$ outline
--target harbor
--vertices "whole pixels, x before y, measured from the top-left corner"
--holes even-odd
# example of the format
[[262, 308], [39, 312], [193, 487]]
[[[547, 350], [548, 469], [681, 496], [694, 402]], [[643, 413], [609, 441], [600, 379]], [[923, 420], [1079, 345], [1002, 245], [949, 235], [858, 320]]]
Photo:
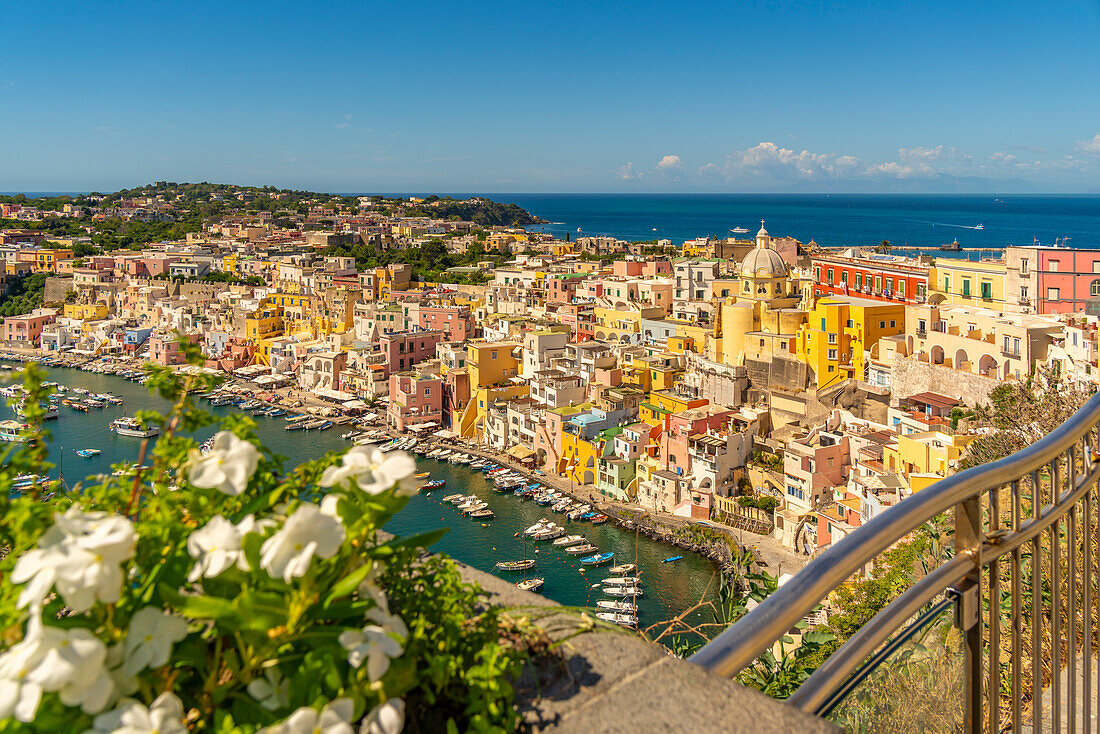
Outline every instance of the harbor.
[[[543, 578], [543, 585], [534, 590], [564, 605], [587, 608], [591, 614], [628, 614], [608, 621], [628, 623], [636, 603], [639, 630], [672, 618], [689, 608], [717, 597], [718, 569], [710, 560], [608, 522], [595, 524], [554, 511], [552, 506], [515, 496], [515, 491], [501, 492], [481, 468], [418, 456], [418, 468], [427, 474], [421, 482], [443, 482], [434, 489], [418, 493], [385, 529], [406, 536], [446, 526], [450, 531], [431, 549], [517, 584], [525, 580], [524, 572], [502, 571], [495, 566], [500, 561], [532, 560], [526, 579]], [[61, 408], [58, 420], [49, 420], [52, 478], [63, 472], [68, 487], [78, 489], [78, 482], [88, 475], [111, 472], [116, 464], [136, 461], [142, 439], [106, 430], [110, 424], [141, 409], [168, 410], [168, 402], [149, 394], [140, 382], [111, 374], [60, 367], [44, 367], [49, 381], [65, 387], [67, 396], [110, 395], [118, 400], [85, 412]], [[287, 415], [254, 415], [262, 441], [273, 451], [287, 458], [287, 465], [351, 447], [354, 438], [390, 442], [389, 435], [380, 430], [308, 430], [309, 440], [302, 440], [305, 430], [288, 430]], [[566, 553], [567, 547], [552, 544], [558, 538], [534, 539], [523, 532], [544, 520], [563, 527], [562, 537], [581, 534], [593, 550], [582, 555]], [[443, 498], [455, 494], [474, 497], [493, 513], [490, 518], [472, 518]], [[637, 577], [641, 595], [622, 596], [616, 581], [605, 585], [603, 580], [618, 576]], [[241, 412], [241, 407], [204, 400], [212, 413]], [[599, 565], [581, 563], [584, 558], [604, 553], [614, 554]], [[474, 452], [458, 447], [433, 449], [475, 457]], [[628, 574], [613, 574], [610, 569], [631, 564], [637, 567]], [[199, 444], [211, 437], [213, 428], [193, 435]], [[710, 617], [703, 611], [691, 615], [703, 621]], [[5, 407], [3, 418], [12, 417], [11, 408]], [[536, 482], [524, 476], [524, 488]]]

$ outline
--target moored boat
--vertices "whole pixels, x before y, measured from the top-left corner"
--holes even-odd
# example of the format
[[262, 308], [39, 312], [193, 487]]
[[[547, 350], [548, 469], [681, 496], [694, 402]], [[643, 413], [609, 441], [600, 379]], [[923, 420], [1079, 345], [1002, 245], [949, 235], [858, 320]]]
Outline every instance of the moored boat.
[[545, 584], [545, 579], [540, 577], [534, 577], [536, 578], [527, 579], [517, 583], [517, 587], [522, 590], [532, 592], [538, 591]]
[[120, 436], [147, 437], [157, 436], [159, 433], [159, 429], [156, 425], [146, 426], [132, 417], [123, 417], [111, 422], [108, 427]]
[[77, 455], [83, 458], [87, 458], [98, 455], [102, 452], [98, 449], [92, 448], [87, 448], [83, 449], [76, 450]]
[[567, 554], [578, 554], [591, 553], [598, 550], [598, 548], [590, 543], [583, 544], [565, 548]]
[[623, 575], [631, 573], [636, 570], [637, 566], [633, 563], [624, 564], [615, 566], [609, 569], [610, 574]]
[[586, 565], [599, 566], [612, 560], [614, 556], [614, 552], [602, 552], [581, 559], [580, 561], [582, 565]]
[[495, 564], [496, 568], [502, 571], [513, 572], [527, 570], [531, 568], [535, 565], [535, 559], [523, 559], [525, 560], [509, 561], [500, 561]]

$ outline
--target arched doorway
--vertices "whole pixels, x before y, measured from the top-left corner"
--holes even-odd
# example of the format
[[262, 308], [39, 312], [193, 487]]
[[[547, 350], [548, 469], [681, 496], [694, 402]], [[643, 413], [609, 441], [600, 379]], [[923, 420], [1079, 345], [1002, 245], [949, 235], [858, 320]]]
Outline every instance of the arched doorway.
[[956, 351], [953, 366], [956, 369], [964, 369], [964, 366], [969, 360], [967, 353], [963, 348]]
[[978, 368], [979, 374], [994, 378], [998, 377], [998, 363], [990, 354], [984, 354], [979, 358]]
[[945, 357], [943, 348], [938, 345], [933, 345], [930, 355], [932, 364], [940, 365], [944, 364]]
[[594, 484], [594, 473], [590, 470], [585, 470], [582, 483], [585, 484]]

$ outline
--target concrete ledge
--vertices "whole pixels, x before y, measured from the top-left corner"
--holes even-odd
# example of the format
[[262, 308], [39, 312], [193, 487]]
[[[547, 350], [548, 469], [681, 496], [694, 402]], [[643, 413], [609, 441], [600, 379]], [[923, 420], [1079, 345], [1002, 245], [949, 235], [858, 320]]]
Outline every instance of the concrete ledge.
[[565, 661], [560, 665], [530, 667], [517, 684], [519, 706], [528, 731], [590, 734], [676, 731], [697, 734], [716, 732], [831, 734], [841, 731], [828, 721], [804, 714], [772, 698], [670, 655], [663, 646], [650, 643], [636, 634], [602, 627], [577, 633], [585, 627], [580, 615], [564, 609], [554, 612], [560, 605], [539, 595], [523, 592], [504, 580], [459, 563], [463, 577], [490, 592], [490, 603], [511, 607], [528, 607], [555, 641], [570, 637], [560, 649]]

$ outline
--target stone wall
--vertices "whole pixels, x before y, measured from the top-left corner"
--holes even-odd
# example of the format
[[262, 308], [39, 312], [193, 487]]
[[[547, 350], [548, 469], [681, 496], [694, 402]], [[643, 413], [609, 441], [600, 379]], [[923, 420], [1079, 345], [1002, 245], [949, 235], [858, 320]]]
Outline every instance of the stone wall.
[[965, 404], [971, 406], [988, 402], [990, 393], [1001, 383], [997, 380], [939, 365], [935, 365], [896, 355], [891, 380], [891, 393], [899, 399], [923, 392], [932, 392], [961, 400]]
[[67, 292], [73, 288], [73, 277], [50, 277], [45, 280], [45, 285], [43, 301], [44, 304], [63, 303]]
[[730, 366], [708, 360], [693, 353], [687, 353], [687, 371], [684, 377], [685, 383], [695, 389], [699, 397], [708, 399], [713, 403], [735, 407], [741, 406], [745, 399], [749, 382], [747, 368], [740, 366]]

